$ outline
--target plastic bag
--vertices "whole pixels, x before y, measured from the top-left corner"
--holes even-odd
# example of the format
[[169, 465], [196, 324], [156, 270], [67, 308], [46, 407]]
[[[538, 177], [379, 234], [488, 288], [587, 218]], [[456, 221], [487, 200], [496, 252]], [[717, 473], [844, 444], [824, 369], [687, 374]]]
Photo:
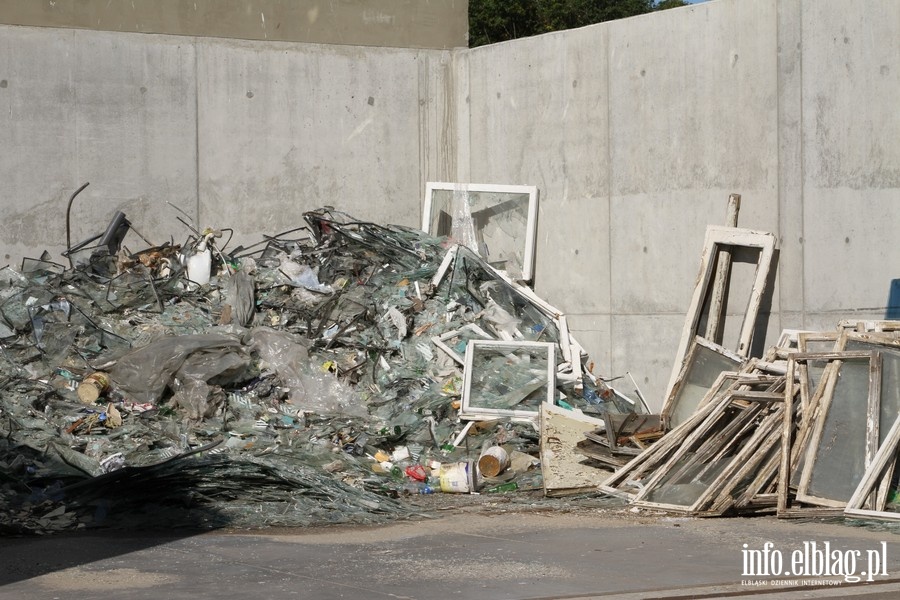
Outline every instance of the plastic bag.
[[121, 358], [109, 372], [116, 386], [127, 393], [138, 403], [157, 403], [179, 372], [183, 378], [214, 382], [221, 384], [238, 381], [247, 376], [251, 364], [249, 355], [239, 340], [219, 334], [205, 334], [162, 338]]
[[248, 326], [252, 320], [255, 310], [255, 283], [254, 279], [244, 272], [239, 271], [230, 277], [226, 283], [225, 290], [228, 305], [231, 311], [231, 322], [238, 324], [244, 327]]
[[265, 328], [254, 328], [249, 337], [249, 344], [258, 354], [261, 360], [274, 371], [284, 385], [290, 389], [290, 402], [299, 409], [323, 414], [334, 413], [361, 416], [368, 415], [364, 403], [353, 388], [337, 379], [333, 374], [317, 368], [311, 364], [306, 346], [300, 343], [296, 337], [288, 333]]

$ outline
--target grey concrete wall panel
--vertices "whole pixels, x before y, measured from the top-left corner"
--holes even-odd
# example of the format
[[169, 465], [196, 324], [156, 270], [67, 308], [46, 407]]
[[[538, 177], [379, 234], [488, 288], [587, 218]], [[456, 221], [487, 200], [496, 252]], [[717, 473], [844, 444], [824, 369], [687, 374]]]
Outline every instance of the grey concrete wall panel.
[[0, 0], [0, 23], [18, 25], [246, 39], [251, 40], [288, 41], [350, 45], [432, 48], [466, 47], [468, 43], [468, 0], [263, 0], [56, 0], [51, 2], [31, 0]]
[[[101, 232], [116, 210], [122, 210], [149, 241], [159, 245], [174, 235], [178, 244], [191, 232], [185, 228], [172, 228], [175, 212], [165, 201], [178, 206], [191, 215], [196, 215], [196, 123], [195, 50], [190, 40], [154, 35], [149, 42], [145, 36], [75, 31], [76, 149], [79, 182], [90, 181], [91, 185], [79, 196], [73, 212], [73, 241]], [[137, 249], [146, 245], [139, 240], [135, 240]]]
[[[658, 412], [662, 409], [667, 381], [684, 323], [684, 315], [615, 315], [611, 316], [611, 362], [607, 365], [602, 363], [595, 372], [607, 376], [620, 376], [629, 371], [639, 386], [651, 411]], [[621, 385], [624, 391], [630, 391], [628, 379], [617, 382], [613, 385]]]
[[861, 3], [826, 0], [803, 4], [803, 81], [804, 175], [805, 304], [808, 311], [831, 312], [880, 307], [885, 308], [890, 281], [898, 276], [900, 246], [896, 242], [896, 226], [900, 212], [900, 105], [900, 3], [889, 0]]
[[612, 311], [616, 314], [686, 314], [693, 291], [693, 282], [697, 277], [707, 224], [723, 224], [726, 212], [727, 191], [719, 190], [692, 190], [613, 197], [610, 202], [610, 222]]
[[198, 42], [199, 168], [201, 219], [203, 226], [236, 228], [235, 242], [257, 241], [261, 232], [273, 233], [303, 224], [302, 212], [329, 204], [363, 219], [418, 226], [422, 193], [419, 165], [419, 113], [426, 108], [419, 105], [419, 51], [328, 46], [269, 44], [202, 40]]
[[[0, 27], [3, 50], [0, 60], [0, 81], [0, 102], [7, 103], [0, 111], [0, 143], [4, 148], [4, 185], [0, 191], [4, 217], [1, 227], [5, 260], [17, 265], [23, 255], [35, 255], [47, 248], [59, 260], [64, 247], [66, 198], [85, 181], [92, 183], [73, 204], [71, 237], [73, 243], [102, 231], [116, 210], [123, 210], [140, 232], [156, 244], [168, 240], [172, 230], [165, 200], [181, 205], [190, 213], [196, 213], [196, 118], [193, 47], [187, 39], [11, 27]], [[125, 242], [145, 246], [139, 239], [128, 237]]]
[[623, 196], [640, 193], [701, 189], [775, 190], [776, 179], [776, 28], [774, 0], [746, 2], [714, 2], [647, 17], [610, 22], [610, 152], [612, 163], [612, 194]]
[[541, 200], [543, 208], [538, 221], [538, 233], [535, 291], [552, 304], [568, 314], [588, 315], [595, 314], [609, 314], [610, 289], [608, 285], [610, 265], [609, 258], [609, 206], [605, 197], [572, 197], [565, 199], [548, 199], [545, 205], [542, 195]]
[[540, 193], [535, 289], [562, 310], [580, 314], [609, 313], [609, 276], [607, 208], [607, 168], [605, 160], [607, 146], [605, 33], [603, 27], [592, 27], [561, 34], [553, 34], [475, 49], [468, 53], [470, 126], [469, 163], [471, 181], [537, 185]]
[[778, 135], [778, 211], [779, 219], [778, 240], [780, 255], [777, 277], [780, 294], [780, 304], [777, 308], [783, 311], [803, 312], [804, 308], [803, 264], [804, 256], [802, 160], [802, 69], [801, 0], [782, 0], [776, 3], [777, 15]]
[[458, 174], [458, 158], [460, 154], [459, 131], [466, 128], [459, 123], [467, 123], [467, 114], [460, 115], [460, 105], [465, 106], [465, 102], [457, 92], [459, 73], [455, 52], [426, 53], [422, 52], [417, 55], [418, 77], [419, 154], [420, 196], [424, 196], [427, 181], [461, 181]]
[[838, 0], [822, 0], [803, 4], [803, 92], [805, 105], [806, 183], [819, 188], [847, 188], [857, 191], [900, 188], [900, 123], [897, 100], [900, 89], [900, 74], [896, 65], [900, 59], [900, 3], [890, 0], [850, 3]]
[[851, 319], [857, 310], [880, 312], [883, 320], [888, 302], [891, 280], [900, 277], [900, 245], [897, 240], [900, 217], [900, 189], [871, 189], [863, 192], [839, 188], [810, 191], [805, 192], [805, 234], [806, 310], [812, 312], [831, 312], [837, 315], [845, 314]]
[[23, 255], [36, 256], [44, 246], [60, 251], [59, 241], [65, 238], [65, 200], [81, 183], [78, 177], [76, 155], [76, 115], [74, 69], [74, 41], [72, 36], [46, 35], [39, 31], [24, 28], [0, 27], [0, 145], [3, 149], [0, 161], [2, 168], [0, 239], [0, 266], [9, 263], [18, 266]]
[[740, 226], [777, 232], [777, 102], [774, 1], [762, 2], [715, 2], [648, 18], [637, 18], [610, 23], [610, 109], [611, 215], [614, 312], [683, 313], [689, 304], [690, 281], [694, 280], [706, 224], [722, 224], [729, 191], [742, 193]]

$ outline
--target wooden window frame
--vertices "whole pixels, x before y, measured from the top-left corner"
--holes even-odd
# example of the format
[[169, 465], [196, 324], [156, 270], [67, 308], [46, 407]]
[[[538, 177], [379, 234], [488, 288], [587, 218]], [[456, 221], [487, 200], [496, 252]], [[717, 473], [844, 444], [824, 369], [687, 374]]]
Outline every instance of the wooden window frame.
[[760, 305], [766, 288], [768, 276], [774, 254], [776, 239], [774, 234], [744, 229], [711, 225], [707, 227], [699, 272], [675, 358], [669, 382], [667, 386], [666, 397], [670, 396], [677, 380], [692, 339], [699, 334], [698, 326], [716, 267], [715, 257], [726, 247], [738, 247], [759, 250], [754, 282], [741, 327], [736, 353], [744, 358], [748, 356]]

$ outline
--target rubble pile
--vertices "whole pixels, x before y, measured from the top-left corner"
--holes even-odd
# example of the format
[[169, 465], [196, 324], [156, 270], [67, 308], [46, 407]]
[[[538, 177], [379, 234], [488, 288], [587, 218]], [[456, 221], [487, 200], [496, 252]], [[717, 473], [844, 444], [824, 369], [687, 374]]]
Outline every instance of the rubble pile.
[[[788, 331], [760, 358], [749, 357], [775, 247], [774, 235], [710, 225], [694, 294], [661, 413], [651, 415], [637, 389], [630, 398], [594, 374], [591, 360], [569, 332], [565, 315], [467, 247], [409, 228], [362, 222], [330, 208], [305, 213], [306, 225], [229, 251], [223, 232], [195, 230], [183, 246], [168, 244], [130, 253], [121, 246], [127, 219], [119, 213], [97, 247], [70, 246], [68, 268], [46, 255], [0, 271], [0, 530], [9, 533], [39, 533], [91, 527], [202, 527], [376, 523], [417, 514], [413, 495], [436, 493], [500, 493], [535, 490], [546, 496], [604, 493], [640, 507], [704, 516], [775, 514], [782, 517], [835, 516], [896, 520], [900, 514], [896, 464], [900, 438], [900, 321], [843, 322], [832, 332]], [[759, 256], [736, 350], [722, 346], [732, 252], [751, 249]], [[498, 237], [484, 228], [480, 246]], [[506, 250], [496, 264], [513, 262]]]
[[182, 246], [164, 245], [129, 254], [123, 249], [98, 247], [68, 268], [46, 256], [0, 272], [0, 528], [18, 532], [41, 532], [93, 526], [188, 525], [250, 526], [382, 521], [411, 514], [403, 494], [541, 489], [539, 407], [548, 400], [589, 414], [645, 412], [642, 404], [612, 390], [585, 368], [589, 359], [567, 332], [564, 315], [466, 249], [413, 229], [360, 222], [341, 212], [325, 209], [305, 213], [307, 227], [264, 238], [259, 244], [228, 251], [220, 232], [198, 231]]

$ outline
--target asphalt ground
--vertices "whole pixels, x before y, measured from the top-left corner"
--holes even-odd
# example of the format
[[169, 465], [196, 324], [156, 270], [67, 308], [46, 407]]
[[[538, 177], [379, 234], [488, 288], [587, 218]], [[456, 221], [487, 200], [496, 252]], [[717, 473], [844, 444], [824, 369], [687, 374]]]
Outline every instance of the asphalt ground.
[[[779, 520], [773, 517], [697, 519], [619, 508], [589, 508], [559, 509], [563, 504], [526, 506], [497, 503], [437, 507], [437, 517], [404, 521], [384, 526], [337, 526], [291, 529], [192, 531], [96, 531], [47, 536], [0, 539], [0, 599], [197, 599], [298, 598], [309, 599], [367, 598], [426, 599], [660, 598], [896, 598], [900, 596], [900, 530], [892, 526], [851, 526], [840, 522]], [[799, 576], [761, 575], [762, 563], [777, 567], [776, 555], [786, 569], [806, 567]], [[831, 557], [831, 576], [811, 556], [825, 557]], [[861, 575], [876, 570], [877, 576]]]

